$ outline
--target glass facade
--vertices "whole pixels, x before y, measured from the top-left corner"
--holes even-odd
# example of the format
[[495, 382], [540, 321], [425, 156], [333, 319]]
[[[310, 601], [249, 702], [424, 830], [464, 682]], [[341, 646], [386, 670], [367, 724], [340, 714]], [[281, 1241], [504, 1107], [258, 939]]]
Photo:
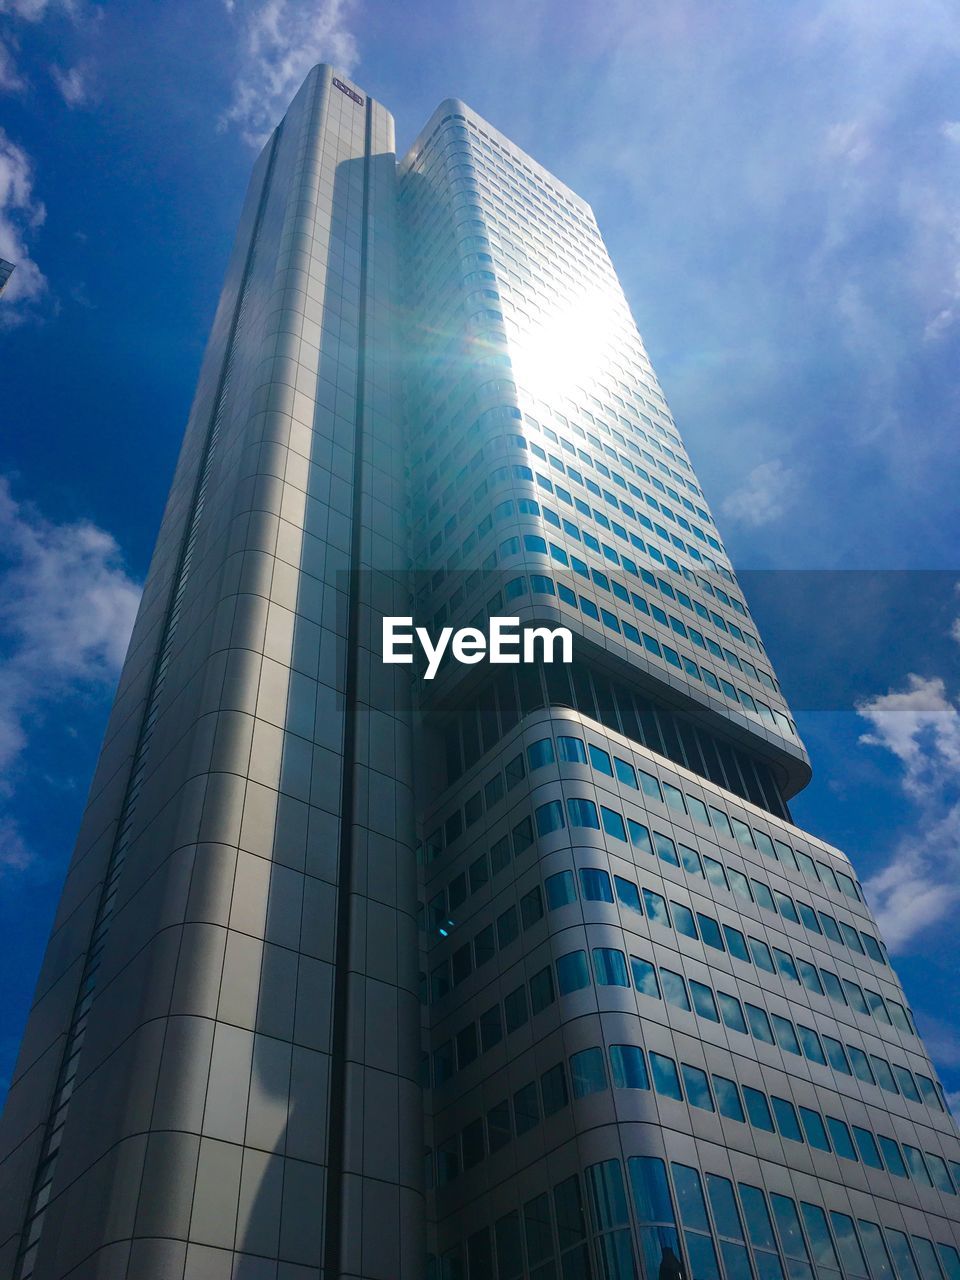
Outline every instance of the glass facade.
[[[792, 1277], [954, 1280], [960, 1271], [960, 1140], [852, 867], [843, 854], [791, 824], [788, 801], [811, 776], [804, 748], [588, 206], [461, 102], [445, 101], [398, 164], [390, 114], [337, 72], [320, 66], [311, 74], [257, 165], [128, 658], [0, 1131], [0, 1278], [58, 1280], [62, 1277], [481, 1280], [743, 1280]], [[380, 662], [380, 618], [411, 613], [431, 633], [503, 616], [571, 628], [575, 661], [499, 667], [443, 661], [435, 680]]]

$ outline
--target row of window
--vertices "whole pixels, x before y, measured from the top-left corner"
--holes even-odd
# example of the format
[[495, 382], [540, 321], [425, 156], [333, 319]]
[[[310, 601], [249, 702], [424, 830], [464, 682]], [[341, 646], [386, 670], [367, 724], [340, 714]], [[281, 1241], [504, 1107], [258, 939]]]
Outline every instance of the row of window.
[[[634, 954], [628, 957], [617, 948], [594, 947], [589, 959], [585, 950], [574, 950], [557, 958], [553, 969], [548, 965], [483, 1012], [435, 1049], [429, 1061], [424, 1057], [423, 1087], [439, 1087], [478, 1058], [560, 997], [595, 985], [634, 988], [639, 995], [659, 1000], [703, 1019], [796, 1055], [849, 1076], [944, 1111], [937, 1084], [928, 1077], [839, 1040], [746, 1001]], [[449, 960], [432, 972], [431, 984], [439, 999], [452, 979]], [[644, 891], [648, 913], [666, 912], [666, 901], [659, 895]], [[728, 940], [746, 948], [744, 935], [726, 926]], [[493, 926], [488, 926], [486, 941], [484, 946], [495, 947]], [[467, 967], [471, 962], [471, 948], [460, 949]], [[482, 964], [490, 955], [480, 952]], [[698, 914], [701, 930], [705, 918]]]
[[[698, 563], [706, 563], [713, 569], [717, 562], [702, 548], [709, 546], [723, 555], [719, 540], [605, 465], [594, 460], [591, 465], [639, 502], [655, 510], [662, 518], [698, 539], [700, 546], [692, 544], [657, 521], [580, 472], [521, 435], [491, 436], [490, 431], [498, 421], [522, 421], [522, 412], [514, 406], [496, 405], [481, 414], [469, 427], [457, 434], [457, 441], [413, 493], [414, 506], [422, 512], [415, 529], [419, 535], [440, 512], [441, 497], [431, 498], [431, 490], [449, 475], [443, 494], [444, 506], [486, 459], [492, 477], [503, 471], [502, 480], [507, 474], [502, 467], [491, 470], [489, 463], [495, 454], [511, 447], [531, 452], [576, 484], [668, 545]], [[463, 389], [471, 392], [457, 412], [461, 415], [485, 398], [517, 399], [517, 385], [508, 379], [475, 385], [475, 377], [465, 378], [446, 396], [449, 402]], [[573, 507], [576, 500], [567, 489], [537, 471], [537, 485]], [[630, 529], [629, 540], [641, 552], [662, 563], [663, 552], [652, 553], [652, 548]], [[502, 321], [501, 312], [484, 309], [475, 318], [485, 323]], [[514, 478], [531, 481], [535, 478], [530, 467], [524, 466], [521, 470], [513, 469]], [[464, 462], [464, 449], [476, 438], [483, 438], [480, 447]], [[431, 546], [431, 551], [439, 549], [443, 534]], [[578, 509], [591, 518], [591, 510], [582, 511], [585, 504]], [[732, 572], [723, 575], [733, 583]]]
[[[568, 798], [565, 809], [559, 800], [548, 801], [535, 810], [537, 836], [544, 837], [566, 827], [605, 831], [607, 835], [704, 881], [833, 943], [881, 965], [887, 964], [879, 941], [866, 930], [857, 930], [853, 924], [773, 888], [763, 882], [654, 830], [622, 813], [584, 798]], [[650, 797], [662, 795], [660, 780], [633, 765], [576, 736], [558, 735], [555, 748], [552, 737], [529, 744], [526, 754], [529, 771], [557, 763], [586, 764], [589, 749], [591, 767]], [[695, 815], [694, 820], [717, 829], [725, 824], [731, 840], [759, 842], [779, 858], [773, 839], [720, 810], [664, 782], [667, 803]], [[430, 926], [448, 936], [455, 926], [453, 913], [467, 896], [467, 875], [480, 863], [476, 874], [477, 886], [486, 882], [484, 854], [470, 868], [452, 881], [449, 892], [443, 890], [430, 901]], [[914, 1035], [906, 1010], [896, 1001], [890, 1000], [891, 1015], [879, 993], [869, 991], [865, 998], [858, 985], [843, 979], [843, 989], [850, 988], [842, 1003]], [[514, 786], [526, 775], [521, 755], [509, 762], [503, 776], [496, 774], [498, 799], [501, 786]], [[800, 853], [819, 878], [818, 866], [835, 879], [838, 892], [844, 892], [837, 877], [841, 874], [855, 894], [855, 886], [851, 878]], [[796, 852], [779, 840], [775, 843], [790, 852], [800, 870]], [[456, 822], [450, 830], [460, 835]], [[507, 865], [500, 857], [497, 866]]]
[[753, 1280], [842, 1280], [960, 1280], [960, 1254], [955, 1246], [837, 1210], [827, 1211], [820, 1205], [678, 1162], [647, 1155], [628, 1157], [626, 1179], [621, 1161], [613, 1159], [586, 1166], [584, 1195], [578, 1174], [569, 1177], [478, 1231], [428, 1263], [427, 1280], [518, 1280], [523, 1275], [548, 1280], [560, 1274], [567, 1280], [639, 1280], [638, 1256], [645, 1276], [671, 1280]]
[[[476, 587], [487, 584], [486, 574], [522, 552], [547, 556], [604, 591], [612, 594], [664, 628], [686, 640], [775, 693], [780, 690], [770, 674], [699, 631], [622, 584], [568, 552], [562, 547], [535, 534], [526, 534], [505, 539], [481, 563], [434, 613], [430, 621], [435, 631], [443, 628]], [[654, 590], [758, 652], [761, 646], [754, 638], [714, 610], [709, 610], [698, 600], [644, 568], [576, 524], [533, 499], [506, 499], [497, 504], [461, 544], [460, 553], [464, 558], [472, 554], [478, 542], [490, 533], [495, 523], [514, 518], [515, 514], [541, 517], [595, 554], [619, 566]], [[625, 539], [628, 533], [614, 522], [613, 531]], [[419, 595], [425, 600], [435, 588], [422, 589]], [[589, 508], [577, 498], [576, 505], [589, 513]], [[598, 520], [607, 521], [600, 513], [594, 513]]]
[[613, 1089], [645, 1091], [700, 1109], [812, 1148], [916, 1183], [954, 1197], [960, 1187], [960, 1163], [896, 1140], [813, 1109], [728, 1078], [655, 1051], [622, 1044], [609, 1046], [607, 1055], [598, 1045], [579, 1051], [527, 1083], [428, 1153], [428, 1186], [435, 1166], [436, 1185], [442, 1187], [569, 1105], [570, 1098], [579, 1099]]
[[569, 707], [726, 790], [782, 819], [788, 818], [773, 772], [765, 760], [745, 751], [688, 718], [654, 702], [577, 659], [573, 663], [529, 664], [500, 668], [449, 723], [443, 736], [448, 785], [486, 754], [528, 714], [547, 707]]

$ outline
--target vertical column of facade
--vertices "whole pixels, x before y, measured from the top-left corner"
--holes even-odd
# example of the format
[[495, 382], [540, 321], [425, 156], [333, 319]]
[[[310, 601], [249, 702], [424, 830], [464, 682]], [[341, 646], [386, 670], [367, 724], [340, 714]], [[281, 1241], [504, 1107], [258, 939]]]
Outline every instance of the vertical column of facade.
[[356, 388], [359, 434], [354, 454], [351, 573], [344, 576], [347, 703], [351, 717], [345, 740], [345, 759], [351, 771], [344, 777], [340, 803], [344, 822], [338, 854], [339, 896], [336, 923], [337, 986], [334, 998], [330, 1162], [326, 1207], [329, 1224], [324, 1253], [326, 1274], [382, 1280], [419, 1276], [423, 1259], [422, 1098], [418, 1075], [419, 1056], [416, 951], [416, 869], [414, 849], [410, 683], [407, 670], [381, 663], [381, 619], [410, 609], [403, 442], [399, 401], [397, 345], [398, 262], [395, 155], [392, 118], [373, 101], [367, 103], [367, 152], [362, 186], [351, 185], [350, 199], [357, 205], [349, 220], [359, 233], [361, 304], [355, 319], [361, 338]]
[[[353, 699], [370, 691], [349, 669], [350, 578], [358, 555], [378, 556], [399, 530], [394, 516], [401, 452], [389, 381], [375, 361], [367, 416], [361, 411], [362, 315], [370, 292], [381, 311], [371, 328], [381, 337], [383, 299], [390, 289], [392, 203], [378, 171], [379, 251], [372, 271], [362, 260], [363, 214], [370, 193], [370, 104], [325, 67], [310, 74], [258, 167], [238, 266], [231, 269], [195, 415], [177, 482], [158, 548], [143, 607], [158, 609], [163, 650], [131, 715], [133, 750], [135, 776], [96, 799], [100, 830], [123, 823], [124, 857], [109, 874], [110, 921], [95, 936], [99, 967], [71, 1080], [72, 1103], [60, 1132], [58, 1162], [26, 1276], [224, 1276], [265, 1265], [278, 1277], [318, 1276], [324, 1260], [333, 1054], [344, 1049], [335, 1013], [343, 867], [345, 775], [368, 763], [368, 734], [358, 744]], [[366, 819], [398, 864], [411, 845], [409, 805], [365, 802], [374, 813]], [[400, 758], [408, 715], [393, 686], [375, 690]], [[357, 464], [366, 421], [374, 421], [378, 455], [367, 479]], [[53, 1042], [66, 1013], [35, 1015], [33, 1038]], [[372, 893], [386, 914], [405, 893], [401, 876]], [[367, 524], [383, 544], [371, 546], [354, 535], [364, 507], [360, 486], [370, 493]], [[376, 137], [392, 169], [386, 113], [378, 113]], [[131, 658], [120, 688], [127, 688], [139, 670]], [[354, 1054], [376, 1056], [370, 1035]]]

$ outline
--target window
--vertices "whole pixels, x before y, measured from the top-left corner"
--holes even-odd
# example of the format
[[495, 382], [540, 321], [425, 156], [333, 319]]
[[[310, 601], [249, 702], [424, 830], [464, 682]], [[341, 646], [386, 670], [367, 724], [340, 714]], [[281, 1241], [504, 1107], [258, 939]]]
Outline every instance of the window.
[[787, 953], [778, 948], [774, 947], [773, 951], [777, 967], [782, 976], [788, 980], [799, 984], [800, 980], [792, 957]]
[[567, 806], [569, 822], [572, 827], [580, 827], [600, 830], [600, 824], [596, 805], [590, 800], [579, 798], [569, 798], [567, 802]]
[[845, 1051], [841, 1042], [824, 1034], [823, 1042], [830, 1064], [834, 1069], [842, 1074], [851, 1075], [851, 1068]]
[[624, 953], [616, 949], [608, 948], [594, 948], [592, 953], [595, 978], [598, 986], [609, 985], [628, 987], [630, 985]]
[[772, 1014], [771, 1017], [777, 1042], [782, 1050], [800, 1056], [801, 1050], [796, 1031], [791, 1021], [779, 1015]]
[[876, 1141], [872, 1132], [854, 1124], [853, 1131], [858, 1151], [864, 1164], [880, 1171], [884, 1167]]
[[500, 1042], [503, 1038], [503, 1030], [500, 1005], [496, 1004], [480, 1014], [479, 1025], [482, 1051], [485, 1052]]
[[704, 873], [699, 854], [695, 849], [680, 843], [678, 847], [682, 865], [684, 869], [688, 874], [700, 877], [704, 877]]
[[865, 1000], [863, 991], [858, 984], [847, 979], [842, 979], [843, 988], [851, 1007], [861, 1014], [869, 1015], [869, 1010]]
[[538, 807], [535, 814], [537, 831], [538, 835], [542, 837], [564, 828], [565, 824], [561, 802], [555, 800]]
[[819, 1112], [800, 1105], [799, 1110], [805, 1136], [809, 1145], [818, 1149], [829, 1152], [831, 1148], [824, 1125], [823, 1120]]
[[755, 900], [760, 907], [769, 911], [776, 913], [776, 907], [770, 890], [767, 885], [755, 879], [751, 879], [751, 884]]
[[518, 916], [516, 907], [510, 907], [499, 916], [496, 923], [497, 927], [498, 947], [503, 949], [519, 936], [519, 927]]
[[797, 1024], [797, 1030], [804, 1056], [821, 1065], [826, 1065], [826, 1060], [820, 1040], [817, 1034], [813, 1029], [801, 1024]]
[[593, 768], [602, 773], [609, 776], [613, 776], [613, 770], [609, 754], [591, 743], [588, 746], [590, 762]]
[[858, 1219], [857, 1223], [872, 1273], [879, 1280], [891, 1280], [895, 1274], [892, 1268], [890, 1258], [879, 1225], [871, 1221]]
[[628, 819], [628, 825], [631, 845], [652, 856], [653, 851], [649, 831], [646, 826], [632, 819]]
[[883, 1159], [888, 1171], [895, 1176], [906, 1179], [909, 1175], [898, 1144], [892, 1138], [882, 1135], [877, 1135], [878, 1140]]
[[610, 1049], [610, 1060], [613, 1083], [616, 1088], [639, 1089], [649, 1090], [650, 1084], [643, 1052], [639, 1047], [626, 1045], [612, 1045]]
[[517, 1138], [540, 1123], [539, 1100], [536, 1082], [530, 1082], [515, 1093], [513, 1099], [513, 1106], [515, 1131]]
[[846, 1045], [853, 1067], [854, 1073], [861, 1081], [872, 1084], [876, 1083], [866, 1054], [860, 1049], [854, 1046]]
[[921, 1101], [920, 1094], [915, 1081], [909, 1071], [904, 1067], [894, 1063], [892, 1067], [896, 1080], [900, 1087], [902, 1093], [911, 1100], [917, 1102]]
[[753, 959], [759, 969], [771, 973], [775, 973], [775, 967], [769, 949], [766, 944], [751, 935], [749, 941], [751, 951]]
[[698, 1016], [714, 1022], [719, 1022], [719, 1015], [711, 988], [695, 980], [689, 979], [689, 987], [694, 1006]]
[[613, 894], [609, 874], [604, 870], [592, 868], [579, 868], [581, 894], [585, 900], [613, 903]]
[[569, 1059], [574, 1098], [580, 1098], [592, 1093], [607, 1090], [607, 1082], [603, 1051], [599, 1048], [591, 1048], [572, 1055]]
[[556, 962], [557, 972], [557, 982], [559, 993], [564, 995], [586, 987], [590, 985], [589, 971], [587, 966], [586, 953], [582, 950], [578, 950], [559, 957]]
[[643, 894], [644, 906], [648, 919], [669, 928], [671, 927], [670, 917], [667, 908], [666, 900], [660, 895], [649, 889], [643, 888]]
[[751, 1033], [757, 1040], [773, 1045], [775, 1041], [766, 1012], [759, 1007], [744, 1001]]
[[660, 1000], [660, 991], [656, 971], [653, 964], [636, 956], [631, 955], [630, 959], [632, 976], [635, 988], [640, 993]]
[[526, 986], [521, 985], [509, 993], [504, 998], [504, 1006], [505, 1022], [507, 1034], [511, 1033], [527, 1022], [529, 1017]]
[[642, 906], [638, 888], [636, 884], [616, 875], [614, 881], [617, 898], [621, 904], [630, 910], [642, 914]]
[[731, 1029], [746, 1034], [748, 1030], [740, 1002], [736, 998], [718, 990], [716, 996], [724, 1024]]
[[801, 1210], [812, 1248], [818, 1275], [825, 1280], [835, 1277], [839, 1280], [841, 1275], [838, 1258], [835, 1250], [824, 1210], [820, 1206], [801, 1201]]
[[689, 1011], [691, 1007], [683, 976], [661, 966], [660, 971], [661, 984], [664, 998], [667, 1003], [684, 1010]]
[[903, 1148], [912, 1177], [921, 1185], [932, 1188], [933, 1182], [925, 1163], [923, 1155], [919, 1149], [904, 1143]]
[[615, 756], [614, 761], [615, 772], [616, 776], [621, 783], [635, 790], [638, 789], [638, 785], [636, 773], [632, 765], [628, 762]]
[[609, 808], [601, 806], [602, 825], [605, 832], [612, 837], [626, 842], [627, 837], [623, 819], [620, 813]]
[[688, 1102], [691, 1106], [713, 1112], [715, 1109], [706, 1073], [699, 1068], [685, 1063], [681, 1063], [681, 1069], [683, 1077], [683, 1085], [686, 1092]]
[[697, 931], [693, 913], [688, 907], [671, 900], [670, 907], [672, 911], [675, 929], [679, 933], [697, 940], [699, 935]]
[[576, 892], [573, 874], [571, 871], [563, 871], [547, 878], [544, 885], [546, 892], [547, 903], [548, 909], [552, 910], [570, 904], [576, 900]]
[[846, 1005], [847, 1001], [839, 981], [836, 975], [827, 969], [821, 969], [819, 972], [826, 991], [830, 999], [839, 1004]]
[[772, 1133], [776, 1132], [766, 1095], [761, 1091], [743, 1084], [742, 1088], [743, 1096], [750, 1122], [753, 1127]]
[[803, 985], [811, 992], [818, 995], [825, 995], [818, 971], [815, 966], [808, 961], [798, 958], [797, 963]]
[[871, 1054], [870, 1059], [877, 1081], [884, 1090], [895, 1094], [899, 1092], [890, 1067], [886, 1060], [875, 1055]]
[[835, 1117], [826, 1116], [826, 1121], [835, 1151], [841, 1157], [854, 1161], [858, 1160], [849, 1129], [845, 1122]]
[[788, 1259], [788, 1273], [792, 1276], [812, 1277], [813, 1273], [809, 1265], [809, 1258], [794, 1199], [781, 1194], [771, 1193], [770, 1202], [777, 1225], [784, 1254]]
[[554, 1002], [555, 995], [551, 968], [546, 966], [531, 977], [529, 984], [532, 1010], [533, 1014], [537, 1014]]
[[720, 951], [724, 951], [724, 944], [717, 921], [713, 918], [698, 911], [696, 916], [700, 931], [702, 940], [704, 944]]
[[774, 895], [777, 906], [781, 915], [785, 918], [796, 924], [800, 924], [800, 919], [792, 899], [785, 894], [778, 891], [774, 891]]
[[651, 1072], [655, 1089], [658, 1094], [675, 1100], [682, 1101], [682, 1095], [679, 1077], [676, 1064], [672, 1058], [650, 1051], [649, 1056]]
[[558, 736], [557, 743], [560, 762], [569, 763], [586, 764], [586, 753], [583, 741], [579, 738], [567, 736]]
[[803, 1142], [803, 1138], [795, 1109], [791, 1101], [771, 1095], [771, 1101], [779, 1130], [782, 1136], [797, 1142]]
[[679, 867], [679, 860], [673, 840], [661, 833], [654, 831], [654, 843], [657, 854], [661, 860], [675, 867]]
[[722, 1116], [740, 1122], [745, 1122], [745, 1117], [737, 1085], [733, 1080], [714, 1074], [712, 1078], [714, 1091], [719, 1111]]
[[715, 1174], [706, 1174], [707, 1190], [719, 1239], [720, 1248], [729, 1280], [751, 1280], [752, 1273], [744, 1240], [743, 1228], [732, 1185], [728, 1179]]
[[553, 743], [550, 738], [544, 738], [533, 743], [527, 747], [527, 760], [530, 771], [549, 765], [554, 763], [555, 757]]
[[725, 871], [723, 865], [718, 861], [704, 854], [703, 860], [707, 879], [715, 886], [724, 889], [729, 889]]
[[723, 925], [724, 933], [730, 953], [735, 959], [750, 963], [750, 956], [744, 935], [740, 931], [729, 925]]

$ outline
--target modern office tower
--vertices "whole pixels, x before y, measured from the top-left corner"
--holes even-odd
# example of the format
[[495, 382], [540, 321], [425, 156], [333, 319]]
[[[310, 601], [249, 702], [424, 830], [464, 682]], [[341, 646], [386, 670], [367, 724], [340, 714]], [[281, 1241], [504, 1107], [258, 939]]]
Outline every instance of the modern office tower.
[[[15, 1075], [1, 1138], [3, 1280], [207, 1280], [211, 1278], [430, 1280], [956, 1280], [960, 1273], [960, 1140], [848, 860], [791, 823], [787, 802], [810, 779], [809, 763], [587, 205], [459, 101], [444, 102], [398, 167], [389, 115], [344, 77], [316, 68], [258, 162], [137, 625]], [[572, 629], [574, 662], [492, 667], [447, 661], [432, 682], [380, 662], [380, 617], [411, 613], [432, 630], [507, 617]]]
[[2, 294], [15, 268], [16, 265], [4, 259], [0, 258], [0, 294]]

